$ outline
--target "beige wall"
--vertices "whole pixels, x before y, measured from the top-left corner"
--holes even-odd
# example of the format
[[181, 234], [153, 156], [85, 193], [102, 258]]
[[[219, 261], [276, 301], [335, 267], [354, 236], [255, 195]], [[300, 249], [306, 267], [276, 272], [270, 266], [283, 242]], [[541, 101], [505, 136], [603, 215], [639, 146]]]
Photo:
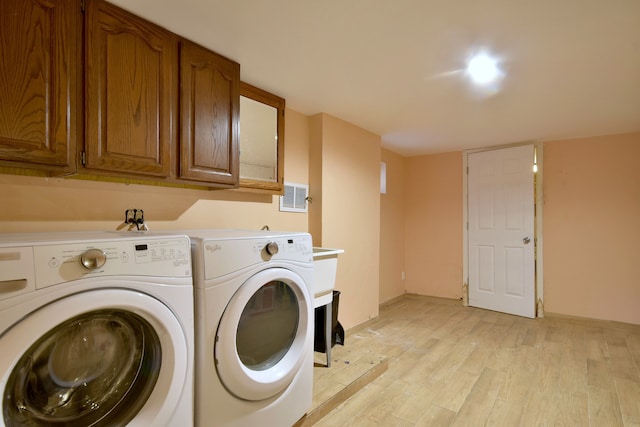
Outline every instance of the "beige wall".
[[[322, 246], [344, 249], [346, 253], [339, 255], [336, 288], [340, 293], [339, 319], [345, 328], [349, 328], [378, 315], [379, 290], [380, 197], [379, 192], [379, 175], [381, 144], [380, 137], [339, 119], [326, 114], [319, 114], [311, 118], [313, 133], [309, 139], [317, 146], [309, 148], [315, 157], [311, 160], [310, 176], [321, 177], [321, 194], [316, 186], [310, 185], [310, 194], [313, 198], [313, 209], [319, 215], [310, 217], [310, 230], [321, 230], [321, 236], [314, 235], [314, 242], [321, 242]], [[321, 168], [321, 175], [315, 169], [319, 164]]]
[[[543, 220], [544, 306], [545, 312], [640, 324], [640, 199], [640, 167], [636, 166], [640, 155], [640, 133], [545, 142], [543, 153]], [[462, 270], [462, 153], [446, 153], [405, 159], [404, 189], [405, 195], [405, 286], [407, 292], [449, 298], [459, 298], [461, 294]], [[388, 267], [381, 260], [381, 271]], [[390, 227], [385, 220], [380, 228]]]
[[[125, 210], [131, 208], [144, 209], [147, 223], [152, 230], [195, 228], [239, 228], [258, 229], [267, 224], [272, 229], [299, 231], [308, 231], [308, 214], [279, 212], [279, 200], [277, 196], [255, 194], [226, 190], [198, 190], [140, 185], [128, 185], [117, 183], [4, 175], [0, 175], [0, 232], [22, 232], [115, 229], [123, 222]], [[308, 183], [309, 117], [288, 109], [286, 113], [285, 176], [287, 180], [299, 183]]]
[[[308, 231], [313, 232], [315, 244], [345, 249], [345, 254], [340, 257], [336, 288], [342, 292], [340, 303], [340, 319], [345, 327], [352, 327], [378, 314], [379, 290], [380, 197], [379, 192], [380, 137], [348, 123], [324, 114], [311, 118], [287, 108], [285, 137], [285, 180], [310, 185], [310, 195], [315, 199], [308, 214], [279, 212], [279, 198], [275, 196], [228, 190], [202, 190], [79, 180], [6, 175], [0, 175], [0, 232], [23, 232], [115, 229], [123, 222], [125, 209], [135, 208], [144, 209], [147, 223], [152, 230], [208, 228], [239, 228], [258, 229], [267, 224], [273, 230]], [[311, 221], [314, 208], [318, 212], [317, 221]], [[310, 170], [310, 158], [316, 167]]]
[[313, 238], [314, 246], [322, 246], [322, 218], [323, 182], [322, 178], [323, 172], [323, 115], [319, 114], [309, 118], [309, 196], [312, 202], [308, 204], [309, 226], [309, 231]]
[[404, 233], [405, 227], [405, 184], [404, 180], [405, 158], [388, 150], [382, 149], [382, 161], [386, 163], [387, 176], [386, 187], [386, 194], [380, 194], [380, 281], [379, 302], [383, 303], [405, 294], [405, 285], [402, 275], [404, 270], [405, 250], [405, 237]]
[[545, 311], [592, 318], [640, 324], [640, 168], [637, 163], [640, 158], [640, 133], [548, 142], [544, 144], [544, 280]]
[[[449, 298], [461, 297], [462, 271], [462, 153], [457, 152], [405, 158], [381, 149], [380, 137], [324, 113], [310, 118], [287, 108], [286, 127], [285, 180], [309, 185], [314, 202], [308, 214], [278, 212], [279, 197], [226, 190], [212, 191], [8, 175], [0, 175], [0, 232], [18, 232], [115, 229], [122, 223], [125, 208], [143, 208], [150, 228], [155, 230], [199, 228], [259, 228], [267, 224], [273, 229], [312, 232], [315, 244], [346, 249], [339, 259], [336, 288], [341, 291], [340, 320], [347, 329], [377, 315], [379, 304], [406, 292]], [[544, 304], [547, 312], [640, 324], [640, 262], [640, 167], [640, 133], [548, 142], [544, 143]], [[379, 160], [387, 162], [388, 194], [379, 196]], [[404, 284], [401, 279], [403, 269], [407, 275]]]
[[405, 251], [406, 291], [410, 293], [448, 298], [460, 298], [462, 294], [462, 260], [463, 254], [462, 237], [462, 152], [452, 152], [448, 153], [414, 157], [406, 159], [404, 180], [405, 190]]

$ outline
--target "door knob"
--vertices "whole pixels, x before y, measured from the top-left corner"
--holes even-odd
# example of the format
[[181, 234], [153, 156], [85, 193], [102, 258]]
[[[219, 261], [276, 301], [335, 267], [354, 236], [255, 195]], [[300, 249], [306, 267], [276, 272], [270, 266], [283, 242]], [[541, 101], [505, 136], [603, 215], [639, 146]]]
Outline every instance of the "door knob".
[[525, 245], [530, 243], [530, 241], [531, 241], [529, 237], [525, 237], [524, 239], [523, 237], [523, 242]]

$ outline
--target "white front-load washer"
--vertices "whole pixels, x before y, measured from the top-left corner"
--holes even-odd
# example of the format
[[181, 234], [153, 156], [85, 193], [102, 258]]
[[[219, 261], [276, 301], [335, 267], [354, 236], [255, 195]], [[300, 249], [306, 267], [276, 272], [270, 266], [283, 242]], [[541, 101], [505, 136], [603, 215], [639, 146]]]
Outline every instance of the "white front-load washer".
[[193, 373], [194, 339], [192, 270], [189, 238], [183, 235], [154, 235], [138, 233], [87, 232], [79, 233], [0, 234], [0, 392], [2, 396], [0, 426], [193, 426]]
[[245, 427], [254, 426], [289, 427], [301, 418], [311, 406], [313, 390], [313, 280], [312, 238], [308, 233], [264, 232], [236, 230], [184, 230], [191, 238], [193, 253], [196, 323], [195, 423], [201, 427], [227, 426]]

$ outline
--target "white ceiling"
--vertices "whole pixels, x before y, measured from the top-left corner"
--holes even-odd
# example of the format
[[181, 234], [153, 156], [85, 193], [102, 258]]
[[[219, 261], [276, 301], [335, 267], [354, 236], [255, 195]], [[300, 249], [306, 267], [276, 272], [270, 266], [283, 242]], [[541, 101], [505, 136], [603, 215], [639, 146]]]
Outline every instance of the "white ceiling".
[[[287, 106], [309, 116], [323, 111], [382, 136], [383, 147], [407, 156], [512, 143], [640, 131], [640, 0], [257, 0], [109, 0], [125, 8], [240, 63], [242, 80], [286, 98]], [[495, 91], [480, 91], [470, 86], [462, 70], [468, 56], [483, 49], [499, 58], [506, 75]]]

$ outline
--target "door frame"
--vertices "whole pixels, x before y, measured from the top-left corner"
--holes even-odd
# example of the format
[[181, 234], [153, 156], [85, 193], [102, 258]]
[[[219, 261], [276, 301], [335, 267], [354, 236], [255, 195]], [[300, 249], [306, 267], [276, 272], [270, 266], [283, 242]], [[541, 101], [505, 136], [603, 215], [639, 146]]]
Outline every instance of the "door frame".
[[535, 278], [534, 276], [535, 305], [536, 317], [540, 318], [544, 318], [543, 265], [543, 152], [543, 142], [526, 142], [468, 150], [463, 151], [463, 165], [462, 169], [463, 177], [463, 189], [462, 193], [463, 201], [463, 219], [462, 223], [463, 233], [463, 274], [462, 295], [463, 305], [468, 307], [469, 277], [469, 256], [468, 231], [468, 155], [475, 153], [527, 145], [531, 145], [534, 147], [537, 167], [538, 169], [535, 178], [535, 188], [534, 193], [535, 201], [534, 234], [536, 247], [535, 248]]

